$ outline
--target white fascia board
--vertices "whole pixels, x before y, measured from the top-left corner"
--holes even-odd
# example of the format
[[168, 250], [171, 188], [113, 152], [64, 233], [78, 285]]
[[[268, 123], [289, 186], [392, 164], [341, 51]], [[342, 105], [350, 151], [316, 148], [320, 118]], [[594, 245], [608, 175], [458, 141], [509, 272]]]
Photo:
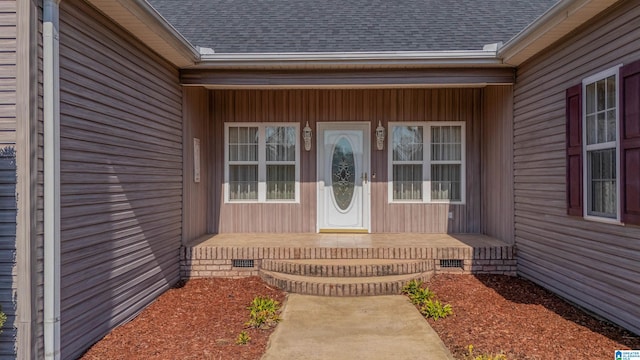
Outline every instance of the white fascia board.
[[201, 53], [201, 60], [191, 68], [211, 69], [222, 68], [276, 68], [280, 69], [287, 68], [321, 67], [326, 68], [351, 66], [364, 67], [397, 66], [462, 67], [489, 67], [504, 66], [496, 51], [476, 50], [468, 51], [412, 51], [404, 52], [400, 51], [378, 52], [315, 52], [281, 53]]
[[499, 48], [497, 54], [507, 64], [518, 66], [536, 54], [594, 17], [618, 1], [619, 0], [560, 0], [553, 6], [509, 41]]

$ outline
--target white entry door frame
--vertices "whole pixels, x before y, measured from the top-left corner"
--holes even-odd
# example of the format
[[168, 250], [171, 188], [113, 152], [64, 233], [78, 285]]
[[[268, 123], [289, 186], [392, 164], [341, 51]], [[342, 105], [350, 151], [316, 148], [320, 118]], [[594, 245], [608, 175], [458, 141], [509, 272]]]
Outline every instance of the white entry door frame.
[[317, 231], [322, 232], [370, 232], [370, 122], [318, 122], [317, 127], [317, 184], [318, 213]]

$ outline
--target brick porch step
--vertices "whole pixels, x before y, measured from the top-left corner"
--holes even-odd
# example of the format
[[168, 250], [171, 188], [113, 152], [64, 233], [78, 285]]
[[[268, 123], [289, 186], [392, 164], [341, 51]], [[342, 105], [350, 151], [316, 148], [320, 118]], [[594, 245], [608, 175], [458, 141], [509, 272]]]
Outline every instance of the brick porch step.
[[362, 296], [393, 295], [400, 294], [403, 286], [408, 282], [414, 279], [425, 281], [429, 280], [433, 274], [433, 271], [419, 273], [398, 275], [380, 276], [354, 277], [323, 277], [294, 275], [262, 270], [261, 269], [260, 274], [263, 280], [269, 284], [288, 292], [308, 295], [327, 296]]
[[260, 275], [268, 284], [293, 293], [324, 296], [367, 296], [400, 294], [403, 286], [412, 279], [428, 280], [434, 273], [433, 261], [425, 260], [371, 259], [322, 259], [282, 260], [264, 259], [261, 264]]
[[433, 261], [423, 260], [370, 259], [316, 259], [294, 260], [278, 260], [266, 259], [262, 261], [261, 268], [264, 270], [294, 275], [322, 277], [365, 277], [399, 275], [422, 273], [428, 271], [433, 270]]

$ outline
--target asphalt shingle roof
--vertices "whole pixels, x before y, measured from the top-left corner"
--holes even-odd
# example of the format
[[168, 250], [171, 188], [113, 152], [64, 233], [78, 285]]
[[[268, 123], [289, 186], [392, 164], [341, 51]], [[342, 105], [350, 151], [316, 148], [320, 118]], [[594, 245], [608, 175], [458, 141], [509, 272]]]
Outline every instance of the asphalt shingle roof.
[[486, 44], [509, 40], [554, 4], [558, 0], [148, 0], [168, 21], [194, 45], [213, 48], [218, 53], [311, 52], [403, 51], [480, 50]]

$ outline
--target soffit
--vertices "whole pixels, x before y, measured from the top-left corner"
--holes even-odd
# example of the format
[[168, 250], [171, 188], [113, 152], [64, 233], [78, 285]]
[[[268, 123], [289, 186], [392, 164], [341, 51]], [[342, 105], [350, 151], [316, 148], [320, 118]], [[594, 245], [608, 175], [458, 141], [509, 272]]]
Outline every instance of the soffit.
[[168, 61], [178, 67], [192, 66], [199, 58], [198, 50], [193, 46], [170, 24], [144, 0], [86, 0], [92, 5]]
[[508, 42], [499, 50], [498, 54], [503, 60], [507, 64], [518, 66], [538, 53], [548, 47], [611, 6], [619, 0], [561, 0], [548, 11]]

